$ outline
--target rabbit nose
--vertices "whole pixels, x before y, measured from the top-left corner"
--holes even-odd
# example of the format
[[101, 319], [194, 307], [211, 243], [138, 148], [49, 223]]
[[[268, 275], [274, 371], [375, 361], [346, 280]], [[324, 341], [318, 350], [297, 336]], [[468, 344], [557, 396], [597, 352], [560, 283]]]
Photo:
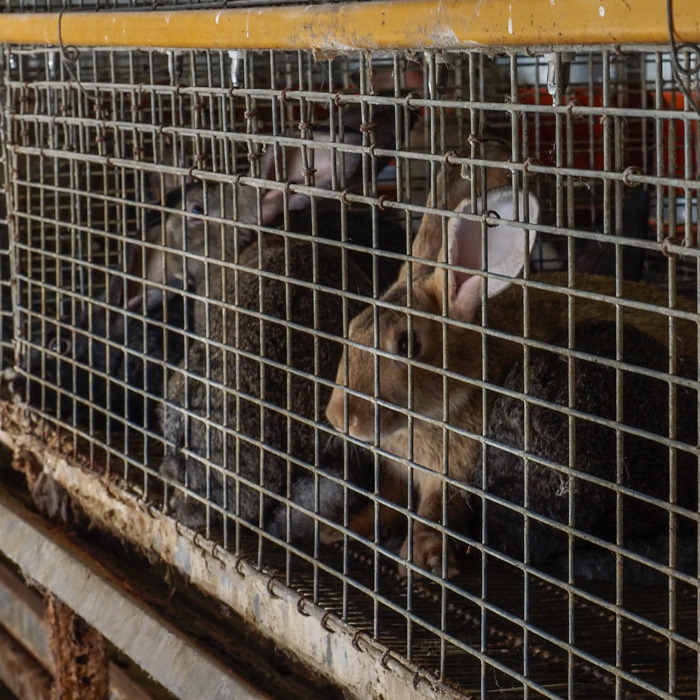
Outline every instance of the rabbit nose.
[[344, 407], [343, 392], [337, 388], [333, 390], [327, 407], [326, 414], [329, 421], [337, 430], [342, 430], [344, 423]]

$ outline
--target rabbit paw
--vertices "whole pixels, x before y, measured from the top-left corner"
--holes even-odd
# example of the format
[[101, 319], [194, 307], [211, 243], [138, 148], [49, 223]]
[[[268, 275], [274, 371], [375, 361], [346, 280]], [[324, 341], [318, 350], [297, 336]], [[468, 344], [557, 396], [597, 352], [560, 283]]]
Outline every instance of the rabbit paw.
[[319, 531], [320, 541], [323, 544], [332, 544], [342, 542], [344, 538], [343, 532], [338, 529], [326, 524], [322, 524]]
[[169, 501], [169, 508], [171, 513], [179, 523], [187, 527], [194, 529], [200, 528], [206, 525], [206, 512], [204, 507], [201, 503], [181, 492], [177, 491], [172, 496]]
[[[438, 576], [442, 575], [442, 537], [434, 529], [416, 524], [413, 530], [413, 563], [418, 566]], [[447, 579], [459, 573], [456, 561], [448, 545]], [[408, 537], [404, 542], [400, 551], [400, 555], [404, 560], [408, 560]], [[406, 566], [399, 564], [399, 574], [405, 577], [407, 573]]]

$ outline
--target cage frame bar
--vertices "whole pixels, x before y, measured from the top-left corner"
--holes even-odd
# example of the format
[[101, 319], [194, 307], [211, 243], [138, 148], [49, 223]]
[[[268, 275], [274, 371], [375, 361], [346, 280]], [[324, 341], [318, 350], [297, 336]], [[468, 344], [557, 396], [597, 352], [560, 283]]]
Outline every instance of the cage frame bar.
[[39, 516], [33, 515], [3, 492], [0, 496], [0, 530], [4, 544], [3, 553], [17, 564], [25, 575], [40, 584], [67, 604], [133, 659], [169, 690], [184, 697], [203, 692], [205, 697], [225, 697], [258, 698], [263, 696], [241, 678], [192, 644], [178, 631], [128, 593], [95, 562], [86, 557], [78, 548], [52, 530]]
[[[13, 431], [0, 430], [0, 443], [29, 455], [42, 464], [44, 472], [66, 489], [83, 508], [88, 509], [97, 527], [155, 555], [187, 577], [192, 584], [241, 615], [261, 634], [297, 655], [305, 665], [362, 698], [369, 686], [386, 697], [399, 697], [411, 700], [454, 698], [456, 690], [343, 620], [315, 603], [307, 596], [290, 589], [276, 572], [258, 568], [245, 556], [237, 556], [168, 517], [133, 492], [122, 490], [116, 480], [92, 474], [41, 444], [36, 438], [16, 435]], [[129, 595], [99, 573], [103, 570], [42, 520], [0, 489], [0, 536], [3, 554], [19, 566], [24, 573], [63, 600], [166, 688], [173, 689], [173, 676], [153, 666], [157, 651], [134, 644], [138, 635], [124, 635], [126, 616], [103, 615], [108, 605], [91, 605], [93, 594], [86, 581], [99, 588], [112, 586], [113, 594], [127, 600]], [[221, 697], [204, 693], [205, 684], [231, 676], [230, 690], [239, 679], [242, 691], [255, 691], [246, 681], [183, 639], [182, 643], [197, 657], [182, 665], [177, 677], [197, 692], [174, 689], [180, 697]], [[58, 558], [51, 558], [54, 551], [58, 557], [83, 568], [82, 577], [66, 576]], [[26, 531], [38, 546], [26, 546], [18, 533]], [[172, 625], [161, 625], [162, 631], [180, 635]], [[142, 612], [146, 609], [136, 601], [126, 601]], [[150, 612], [152, 626], [156, 626], [159, 618]], [[112, 629], [106, 629], [112, 619], [117, 621]], [[170, 661], [166, 669], [179, 668]], [[199, 669], [199, 673], [186, 674], [190, 669]], [[235, 697], [259, 697], [253, 693]], [[207, 676], [209, 666], [215, 673]]]
[[[502, 0], [381, 0], [377, 2], [362, 2], [225, 9], [35, 13], [9, 13], [0, 15], [0, 43], [127, 48], [255, 50], [294, 50], [313, 51], [318, 57], [362, 50], [422, 49], [429, 50], [488, 47], [500, 49], [524, 45], [551, 46], [669, 43], [665, 0], [637, 0], [634, 4], [621, 0], [606, 0], [605, 4], [579, 0], [556, 3], [551, 0], [533, 0], [527, 3], [513, 3]], [[675, 32], [682, 42], [700, 41], [700, 25], [694, 0], [674, 0], [673, 12]]]

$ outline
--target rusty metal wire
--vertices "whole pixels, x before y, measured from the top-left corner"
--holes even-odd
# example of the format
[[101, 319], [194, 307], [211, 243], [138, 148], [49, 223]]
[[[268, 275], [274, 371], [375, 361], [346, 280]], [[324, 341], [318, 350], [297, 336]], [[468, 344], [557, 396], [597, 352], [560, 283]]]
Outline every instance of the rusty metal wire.
[[[198, 539], [269, 572], [268, 594], [295, 589], [292, 613], [304, 616], [318, 605], [326, 632], [349, 624], [368, 662], [410, 678], [428, 696], [439, 679], [460, 692], [569, 697], [580, 694], [670, 697], [698, 692], [697, 562], [682, 562], [684, 528], [697, 546], [697, 495], [682, 492], [687, 464], [697, 477], [697, 441], [683, 432], [686, 409], [697, 402], [697, 350], [687, 343], [689, 326], [697, 343], [698, 265], [698, 120], [682, 103], [668, 47], [590, 48], [544, 53], [524, 49], [493, 57], [480, 52], [363, 54], [317, 60], [307, 53], [80, 50], [68, 66], [56, 49], [6, 48], [4, 150], [11, 240], [0, 239], [0, 263], [13, 273], [0, 276], [2, 358], [17, 350], [19, 392], [102, 473], [118, 478], [164, 513], [197, 524]], [[486, 323], [424, 308], [417, 286], [402, 296], [383, 297], [385, 271], [409, 262], [408, 280], [419, 283], [421, 257], [407, 244], [431, 214], [444, 246], [453, 227], [470, 224], [486, 237], [524, 213], [496, 213], [487, 185], [458, 212], [441, 183], [452, 171], [460, 184], [491, 182], [538, 197], [537, 239], [523, 276], [512, 283], [514, 328], [488, 324], [491, 303], [482, 298]], [[521, 461], [525, 494], [519, 502], [447, 471], [456, 460], [453, 444], [470, 438], [483, 457], [482, 476], [504, 441], [475, 423], [452, 423], [454, 386], [466, 381], [450, 339], [462, 334], [477, 338], [471, 351], [485, 358], [466, 382], [484, 400], [481, 421], [497, 395], [521, 408], [526, 426], [547, 410], [559, 417], [564, 456], [538, 453], [535, 427], [505, 451]], [[347, 387], [345, 405], [364, 397], [377, 433], [384, 413], [397, 410], [412, 430], [404, 453], [387, 441], [343, 436], [333, 465], [322, 460], [337, 433], [324, 414], [336, 377], [324, 374], [323, 343], [337, 341], [347, 351], [368, 351], [369, 385]], [[536, 393], [529, 375], [513, 387], [488, 373], [488, 359], [505, 341], [514, 341], [525, 368], [546, 353], [564, 370], [564, 403]], [[626, 540], [627, 511], [644, 506], [666, 523], [648, 538], [664, 540], [672, 555], [655, 559]], [[378, 320], [406, 318], [405, 401], [385, 391], [384, 370], [398, 356]], [[628, 444], [645, 439], [650, 453], [667, 465], [668, 489], [628, 482]], [[660, 362], [645, 363], [633, 353], [623, 319], [655, 316], [665, 348]], [[600, 356], [585, 345], [573, 317], [593, 303], [611, 323], [614, 351]], [[663, 430], [626, 420], [625, 385], [656, 386]], [[576, 402], [577, 372], [594, 372], [612, 379], [611, 413], [593, 414]], [[432, 572], [403, 558], [421, 549], [405, 523], [437, 529], [444, 563]], [[612, 499], [609, 533], [580, 525], [577, 488]], [[585, 471], [577, 425], [611, 441], [607, 474]], [[487, 511], [501, 507], [522, 524], [519, 540], [504, 548], [487, 525]], [[610, 557], [610, 581], [588, 581], [575, 567], [577, 554], [586, 547]], [[543, 313], [534, 300], [553, 290], [564, 313], [556, 339], [536, 333]], [[559, 484], [567, 510], [563, 519], [532, 501], [541, 473]], [[437, 470], [442, 501], [437, 516], [418, 513], [421, 484]], [[440, 436], [438, 470], [420, 461], [423, 428]], [[537, 560], [538, 531], [564, 542], [559, 562]], [[254, 258], [220, 252], [243, 231], [261, 244]], [[370, 343], [360, 344], [350, 323], [359, 306], [370, 306]], [[409, 475], [401, 498], [383, 489], [389, 461]], [[420, 355], [417, 331], [433, 327], [438, 364]], [[473, 530], [447, 519], [458, 503], [467, 516], [479, 506], [485, 513]], [[206, 270], [198, 284], [163, 274], [146, 279], [148, 270]], [[163, 430], [163, 410], [181, 410], [181, 442]], [[503, 283], [510, 275], [480, 270], [490, 252], [460, 271]], [[288, 253], [285, 265], [270, 270], [264, 258], [273, 241]], [[316, 300], [312, 319], [296, 316], [295, 294]], [[439, 407], [426, 412], [423, 381], [431, 373]], [[628, 274], [656, 289], [652, 299], [633, 296]], [[300, 386], [311, 386], [311, 407], [305, 414], [294, 407]], [[606, 274], [610, 284], [592, 289], [581, 275], [586, 271]], [[361, 252], [369, 281], [361, 287], [351, 270]], [[324, 326], [324, 305], [338, 301], [338, 325]], [[463, 570], [446, 578], [448, 551], [456, 552]], [[367, 526], [357, 531], [357, 502], [369, 505]], [[162, 469], [163, 455], [174, 455], [190, 469]], [[312, 435], [305, 454], [294, 448], [295, 431]], [[187, 237], [198, 226], [207, 244], [193, 249]], [[316, 354], [304, 365], [297, 356], [307, 339]], [[259, 299], [241, 301], [252, 274]], [[392, 532], [378, 516], [392, 510], [398, 519]], [[645, 587], [628, 580], [639, 569], [649, 575]], [[243, 217], [244, 192], [252, 193], [253, 213]], [[270, 312], [269, 287], [279, 291], [280, 305]], [[337, 511], [324, 510], [329, 492], [337, 494]], [[282, 465], [279, 484], [270, 478], [270, 464]], [[273, 201], [282, 202], [276, 219], [265, 218]], [[432, 266], [449, 274], [455, 265], [441, 259]], [[262, 466], [244, 471], [243, 453]], [[287, 432], [282, 442], [270, 435], [281, 424]], [[323, 183], [324, 163], [332, 162], [330, 183]], [[85, 342], [85, 357], [65, 349]], [[360, 480], [351, 465], [364, 454]], [[650, 355], [660, 340], [644, 335]], [[306, 540], [298, 542], [300, 522], [308, 524]], [[293, 250], [307, 244], [303, 265]], [[257, 418], [254, 430], [245, 421], [246, 410]], [[327, 274], [337, 258], [338, 280]], [[391, 248], [382, 236], [391, 224]], [[232, 298], [222, 298], [222, 277]]]

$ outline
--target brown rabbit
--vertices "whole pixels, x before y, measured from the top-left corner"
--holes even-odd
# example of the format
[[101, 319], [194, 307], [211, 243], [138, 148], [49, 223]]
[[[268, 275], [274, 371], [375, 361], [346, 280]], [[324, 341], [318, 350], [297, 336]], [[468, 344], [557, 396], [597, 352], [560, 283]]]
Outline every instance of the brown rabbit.
[[[444, 541], [430, 522], [446, 523], [448, 506], [459, 512], [460, 498], [452, 498], [457, 482], [471, 482], [480, 444], [474, 436], [482, 434], [482, 382], [501, 384], [508, 370], [523, 354], [522, 337], [547, 342], [567, 334], [569, 311], [575, 323], [586, 320], [615, 320], [616, 306], [605, 297], [615, 297], [615, 280], [609, 277], [576, 275], [576, 289], [596, 292], [590, 298], [568, 289], [565, 273], [544, 273], [530, 277], [534, 284], [526, 291], [512, 280], [527, 261], [529, 248], [523, 225], [504, 223], [487, 230], [479, 219], [450, 218], [443, 247], [442, 216], [426, 213], [413, 245], [414, 261], [403, 268], [397, 282], [388, 290], [379, 303], [360, 314], [350, 323], [349, 339], [326, 413], [332, 425], [356, 438], [378, 445], [398, 458], [384, 460], [396, 487], [387, 499], [406, 502], [410, 473], [416, 500], [412, 531], [401, 548], [401, 557], [435, 573], [451, 572], [453, 559], [443, 563]], [[633, 324], [668, 346], [668, 296], [661, 289], [625, 282], [624, 297], [647, 302], [647, 308], [621, 307], [620, 320]], [[534, 221], [538, 210], [536, 199], [519, 194], [517, 217], [510, 188], [487, 191], [486, 206], [505, 220]], [[676, 320], [677, 349], [684, 354], [694, 351], [696, 322]], [[485, 255], [489, 277], [470, 271], [482, 269], [482, 235], [489, 241]], [[358, 530], [372, 532], [372, 524], [360, 520], [355, 524]], [[464, 199], [456, 210], [468, 211], [472, 203]], [[448, 206], [454, 206], [454, 195], [448, 188]]]

